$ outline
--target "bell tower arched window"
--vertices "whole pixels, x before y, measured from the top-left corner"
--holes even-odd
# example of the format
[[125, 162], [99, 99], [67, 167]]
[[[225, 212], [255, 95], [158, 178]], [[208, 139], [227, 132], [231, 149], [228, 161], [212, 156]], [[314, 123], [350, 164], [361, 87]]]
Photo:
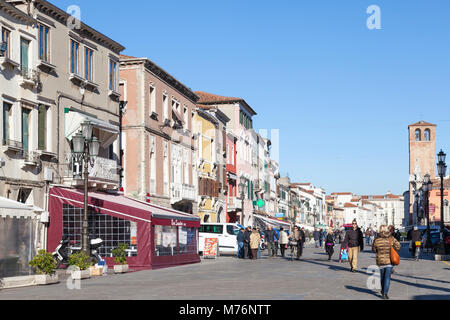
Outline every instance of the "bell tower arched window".
[[424, 141], [430, 141], [430, 130], [428, 129], [427, 128], [424, 132]]
[[420, 129], [416, 129], [415, 132], [415, 141], [421, 141], [421, 131]]

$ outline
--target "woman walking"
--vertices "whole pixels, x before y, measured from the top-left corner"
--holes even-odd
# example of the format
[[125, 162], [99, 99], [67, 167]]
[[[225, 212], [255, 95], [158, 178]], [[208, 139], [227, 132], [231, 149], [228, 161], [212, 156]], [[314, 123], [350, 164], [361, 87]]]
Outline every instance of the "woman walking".
[[280, 233], [279, 231], [280, 237], [279, 239], [280, 249], [282, 257], [285, 257], [285, 250], [287, 246], [288, 242], [288, 237], [286, 233], [283, 228], [280, 228]]
[[333, 232], [331, 228], [329, 228], [325, 239], [325, 243], [326, 251], [327, 252], [329, 257], [328, 260], [329, 261], [330, 261], [332, 256], [334, 253], [334, 245], [335, 245], [334, 241]]
[[372, 247], [372, 251], [376, 253], [376, 262], [380, 269], [380, 274], [381, 288], [382, 299], [389, 299], [388, 294], [393, 266], [391, 262], [390, 254], [391, 246], [397, 251], [399, 251], [401, 247], [400, 243], [391, 235], [388, 229], [385, 225], [381, 225], [379, 229], [379, 237], [375, 239]]
[[250, 248], [252, 252], [252, 259], [256, 260], [257, 258], [258, 249], [260, 244], [261, 237], [259, 232], [258, 232], [256, 228], [253, 228], [253, 230], [250, 236]]

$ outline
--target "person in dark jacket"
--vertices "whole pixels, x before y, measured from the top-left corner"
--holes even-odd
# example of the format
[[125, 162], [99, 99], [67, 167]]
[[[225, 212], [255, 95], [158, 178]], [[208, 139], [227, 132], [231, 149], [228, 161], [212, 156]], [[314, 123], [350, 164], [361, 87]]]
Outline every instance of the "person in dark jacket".
[[331, 228], [328, 231], [328, 232], [325, 239], [325, 245], [326, 251], [328, 255], [329, 256], [328, 261], [330, 261], [332, 256], [334, 253], [334, 245], [335, 245], [334, 241], [333, 232]]
[[273, 230], [272, 226], [269, 225], [267, 230], [265, 232], [265, 240], [268, 250], [268, 254], [269, 258], [271, 258], [276, 257], [275, 248], [275, 240], [278, 240], [278, 236], [276, 232]]
[[417, 261], [419, 260], [421, 244], [422, 236], [421, 237], [421, 232], [419, 231], [417, 226], [415, 226], [411, 232], [410, 235], [411, 242], [412, 246], [412, 250], [411, 254], [415, 261]]
[[359, 250], [363, 251], [364, 247], [363, 235], [360, 229], [357, 224], [355, 219], [352, 223], [352, 229], [347, 231], [345, 237], [344, 242], [348, 247], [348, 251], [349, 261], [351, 268], [351, 272], [356, 272], [357, 268], [357, 262]]
[[314, 233], [313, 231], [313, 236], [315, 243], [315, 247], [318, 248], [320, 243], [320, 231], [317, 229], [315, 229]]
[[245, 229], [243, 228], [242, 227], [237, 235], [237, 245], [238, 243], [237, 256], [239, 258], [243, 258], [244, 256], [244, 241], [245, 237], [244, 232], [245, 234]]
[[244, 234], [244, 257], [242, 258], [247, 259], [247, 258], [251, 259], [251, 255], [252, 253], [250, 247], [250, 236], [252, 232], [252, 230], [250, 226], [248, 226], [245, 231]]

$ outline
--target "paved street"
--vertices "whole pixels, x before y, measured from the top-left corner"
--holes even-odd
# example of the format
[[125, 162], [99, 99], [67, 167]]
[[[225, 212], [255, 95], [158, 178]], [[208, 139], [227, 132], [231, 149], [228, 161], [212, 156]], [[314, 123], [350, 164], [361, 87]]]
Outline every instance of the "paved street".
[[[239, 260], [231, 256], [221, 257], [216, 260], [204, 260], [198, 264], [165, 269], [136, 272], [120, 275], [111, 275], [83, 280], [79, 290], [68, 290], [64, 277], [59, 284], [48, 286], [0, 290], [0, 299], [57, 299], [80, 299], [95, 300], [99, 299], [168, 300], [327, 300], [380, 300], [378, 290], [367, 289], [367, 267], [375, 264], [375, 255], [367, 251], [360, 253], [357, 273], [349, 272], [348, 263], [340, 263], [336, 261], [338, 255], [336, 251], [333, 261], [328, 262], [323, 249], [306, 248], [302, 261], [291, 261], [287, 258], [267, 259], [264, 251], [262, 260]], [[450, 263], [432, 261], [431, 256], [418, 262], [410, 261], [407, 247], [403, 246], [401, 253], [401, 265], [395, 268], [389, 296], [392, 300], [401, 299], [450, 299]]]

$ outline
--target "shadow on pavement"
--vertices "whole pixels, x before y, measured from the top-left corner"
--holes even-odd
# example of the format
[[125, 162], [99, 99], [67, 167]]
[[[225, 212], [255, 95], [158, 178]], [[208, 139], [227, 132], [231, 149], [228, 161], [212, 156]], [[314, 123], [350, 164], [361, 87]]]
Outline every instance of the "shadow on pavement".
[[450, 300], [450, 296], [448, 295], [418, 295], [411, 298], [414, 300]]
[[356, 291], [362, 293], [371, 294], [377, 297], [380, 297], [380, 294], [378, 294], [372, 290], [364, 288], [362, 288], [346, 285], [345, 288], [347, 289]]

